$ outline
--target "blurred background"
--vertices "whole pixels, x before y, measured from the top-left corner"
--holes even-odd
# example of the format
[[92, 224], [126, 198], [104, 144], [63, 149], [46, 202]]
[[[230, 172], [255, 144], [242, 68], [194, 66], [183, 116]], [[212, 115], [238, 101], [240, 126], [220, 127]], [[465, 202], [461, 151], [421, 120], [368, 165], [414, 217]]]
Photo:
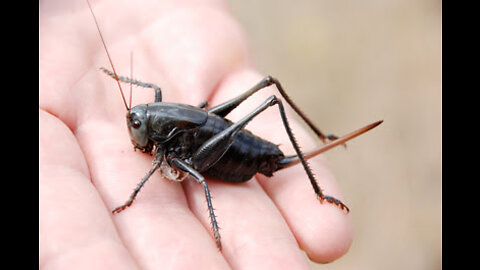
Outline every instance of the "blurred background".
[[385, 122], [373, 131], [352, 141], [346, 150], [338, 148], [324, 154], [342, 189], [354, 222], [355, 237], [349, 252], [337, 261], [327, 265], [311, 264], [314, 269], [442, 269], [441, 179], [442, 141], [441, 126], [442, 27], [441, 23], [442, 3], [438, 0], [373, 0], [351, 1], [300, 0], [296, 1], [274, 0], [227, 0], [233, 15], [245, 28], [259, 72], [277, 77], [290, 95], [324, 132], [342, 135], [368, 123], [381, 119]]

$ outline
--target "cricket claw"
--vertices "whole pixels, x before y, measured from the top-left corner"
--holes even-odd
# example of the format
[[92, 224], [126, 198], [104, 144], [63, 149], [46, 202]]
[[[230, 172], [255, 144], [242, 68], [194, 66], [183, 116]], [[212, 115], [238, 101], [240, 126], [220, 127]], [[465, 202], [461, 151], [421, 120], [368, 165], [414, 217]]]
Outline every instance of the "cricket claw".
[[222, 251], [221, 239], [220, 235], [218, 231], [215, 231], [214, 235], [216, 242], [217, 248], [220, 250], [218, 251]]
[[112, 214], [117, 214], [121, 212], [126, 209], [129, 205], [124, 205], [120, 206], [116, 208], [113, 210], [112, 209]]
[[339, 200], [331, 196], [328, 196], [324, 195], [322, 196], [318, 196], [319, 199], [322, 203], [324, 199], [325, 200], [330, 203], [333, 204], [334, 204], [343, 210], [346, 210], [348, 214], [350, 212], [349, 208], [343, 203]]

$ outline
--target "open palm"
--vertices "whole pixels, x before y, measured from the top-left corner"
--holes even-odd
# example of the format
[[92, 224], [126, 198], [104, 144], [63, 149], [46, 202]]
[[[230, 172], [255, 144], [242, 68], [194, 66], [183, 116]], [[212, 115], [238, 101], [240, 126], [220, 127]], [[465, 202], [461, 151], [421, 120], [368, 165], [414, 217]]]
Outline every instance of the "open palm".
[[[110, 67], [86, 1], [42, 1], [40, 5], [40, 202], [40, 267], [64, 269], [156, 269], [160, 268], [194, 269], [294, 269], [309, 268], [302, 248], [313, 261], [328, 262], [342, 256], [352, 243], [353, 231], [350, 216], [333, 205], [318, 202], [302, 166], [297, 166], [277, 172], [273, 177], [256, 176], [246, 183], [236, 184], [208, 179], [222, 239], [223, 250], [219, 253], [213, 238], [202, 186], [189, 179], [180, 184], [163, 179], [159, 173], [155, 173], [146, 184], [131, 207], [116, 216], [110, 211], [125, 202], [133, 189], [151, 167], [153, 158], [149, 155], [133, 150], [125, 124], [125, 110], [116, 82], [99, 71], [99, 66]], [[134, 55], [133, 76], [141, 81], [157, 84], [163, 89], [163, 101], [197, 105], [206, 100], [215, 105], [234, 97], [257, 83], [263, 76], [254, 70], [244, 33], [233, 19], [222, 1], [95, 1], [93, 7], [118, 74], [130, 76], [130, 51]], [[268, 109], [249, 124], [247, 129], [281, 146], [287, 154], [293, 153], [281, 122], [278, 107]], [[309, 161], [320, 185], [326, 194], [342, 199], [338, 188], [322, 157], [316, 157]], [[254, 95], [229, 114], [228, 118], [234, 121], [247, 114], [272, 94], [279, 96], [273, 86]], [[303, 149], [313, 148], [317, 143], [291, 118], [292, 128]], [[134, 87], [133, 104], [153, 102], [153, 90]], [[122, 84], [123, 89], [128, 94], [129, 84]]]

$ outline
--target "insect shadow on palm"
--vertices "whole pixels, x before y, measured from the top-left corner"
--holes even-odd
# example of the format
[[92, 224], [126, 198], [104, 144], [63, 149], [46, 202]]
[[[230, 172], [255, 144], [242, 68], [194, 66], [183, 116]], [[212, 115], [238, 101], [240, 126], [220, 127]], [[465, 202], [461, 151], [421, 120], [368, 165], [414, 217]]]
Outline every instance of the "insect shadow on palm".
[[[308, 159], [346, 142], [381, 124], [383, 120], [375, 122], [339, 138], [333, 135], [324, 135], [294, 103], [286, 93], [277, 79], [267, 76], [247, 91], [228, 101], [208, 109], [206, 101], [197, 106], [175, 103], [162, 102], [162, 92], [159, 86], [117, 75], [93, 11], [88, 0], [87, 1], [112, 69], [112, 72], [102, 67], [101, 70], [116, 80], [127, 112], [126, 120], [130, 138], [134, 148], [154, 155], [153, 166], [142, 179], [124, 204], [114, 209], [111, 213], [116, 214], [131, 206], [140, 190], [156, 170], [160, 169], [164, 177], [174, 181], [181, 182], [189, 175], [203, 186], [213, 233], [218, 249], [222, 250], [221, 239], [208, 185], [204, 177], [209, 177], [235, 183], [243, 183], [258, 173], [271, 177], [276, 171], [301, 163], [317, 197], [321, 202], [325, 201], [349, 212], [349, 208], [344, 203], [332, 196], [324, 194], [318, 184], [307, 162]], [[325, 145], [305, 154], [301, 151], [288, 122], [282, 100], [273, 94], [258, 107], [235, 123], [225, 118], [234, 109], [253, 94], [274, 84], [283, 98], [313, 131]], [[266, 109], [276, 105], [278, 107], [283, 126], [296, 153], [295, 155], [284, 155], [277, 145], [253, 134], [244, 128], [250, 121]], [[141, 104], [131, 108], [131, 93], [128, 106], [120, 82], [130, 83], [130, 92], [133, 85], [153, 89], [155, 93], [154, 103]]]

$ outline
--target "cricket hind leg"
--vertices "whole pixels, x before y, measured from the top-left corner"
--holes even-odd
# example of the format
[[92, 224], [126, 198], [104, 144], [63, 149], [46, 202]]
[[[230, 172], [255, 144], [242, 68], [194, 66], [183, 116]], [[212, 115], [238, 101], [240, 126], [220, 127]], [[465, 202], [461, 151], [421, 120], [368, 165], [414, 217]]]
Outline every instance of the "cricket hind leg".
[[261, 104], [260, 106], [238, 121], [222, 131], [216, 134], [201, 145], [193, 154], [190, 160], [193, 167], [200, 172], [203, 172], [207, 170], [218, 162], [228, 150], [235, 141], [241, 130], [256, 116], [269, 107], [274, 105], [275, 96], [272, 96]]
[[320, 130], [299, 108], [287, 94], [277, 79], [271, 76], [266, 76], [259, 82], [251, 88], [245, 92], [238, 96], [230, 100], [216, 106], [207, 110], [210, 112], [218, 115], [224, 117], [249, 97], [258, 91], [274, 84], [281, 95], [294, 110], [307, 124], [314, 132], [319, 138], [323, 143], [337, 139], [338, 137], [334, 135], [330, 134], [326, 135], [320, 131]]
[[194, 154], [191, 159], [194, 168], [201, 172], [206, 170], [218, 161], [228, 149], [235, 139], [235, 135], [240, 130], [252, 119], [267, 108], [271, 106], [278, 105], [283, 125], [287, 133], [289, 139], [301, 163], [305, 170], [313, 188], [317, 196], [321, 201], [325, 200], [338, 206], [342, 209], [346, 209], [348, 213], [349, 211], [348, 207], [338, 199], [324, 194], [318, 185], [314, 176], [303, 154], [298, 145], [288, 122], [282, 101], [273, 95], [266, 100], [265, 102], [252, 112], [233, 125], [214, 136], [204, 143]]
[[348, 213], [350, 211], [348, 207], [342, 202], [334, 197], [324, 194], [318, 184], [314, 176], [312, 171], [307, 162], [304, 155], [301, 150], [294, 136], [287, 119], [284, 107], [281, 100], [275, 99], [276, 103], [278, 105], [283, 125], [295, 151], [310, 181], [315, 193], [320, 201], [326, 200], [328, 202], [336, 205], [343, 210], [345, 209]]

